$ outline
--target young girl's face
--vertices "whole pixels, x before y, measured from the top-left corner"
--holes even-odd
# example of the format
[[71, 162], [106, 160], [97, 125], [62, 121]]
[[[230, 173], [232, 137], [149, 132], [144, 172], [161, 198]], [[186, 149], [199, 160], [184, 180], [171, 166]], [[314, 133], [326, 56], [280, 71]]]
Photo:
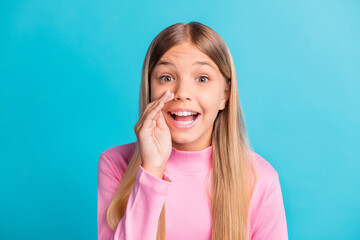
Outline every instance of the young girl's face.
[[[167, 102], [161, 110], [164, 116], [171, 133], [173, 147], [179, 150], [188, 151], [196, 151], [201, 150], [211, 145], [211, 136], [214, 122], [219, 110], [224, 109], [229, 96], [229, 88], [224, 78], [216, 65], [210, 58], [191, 43], [187, 42], [172, 47], [163, 55], [155, 67], [150, 77], [151, 89], [151, 101], [159, 98], [166, 90], [170, 90], [174, 95], [173, 100]], [[173, 112], [195, 112], [200, 114], [187, 116], [175, 116], [175, 118], [169, 113]], [[191, 123], [185, 123], [196, 119]], [[179, 124], [175, 120], [179, 121]]]

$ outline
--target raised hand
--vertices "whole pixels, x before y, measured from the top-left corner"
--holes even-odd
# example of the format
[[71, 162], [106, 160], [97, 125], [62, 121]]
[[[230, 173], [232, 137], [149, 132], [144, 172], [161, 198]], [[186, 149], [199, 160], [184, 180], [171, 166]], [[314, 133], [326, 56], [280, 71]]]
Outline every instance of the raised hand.
[[162, 179], [166, 163], [171, 153], [172, 147], [171, 135], [163, 114], [161, 111], [165, 103], [173, 99], [174, 94], [167, 90], [161, 97], [148, 104], [139, 120], [136, 124], [134, 128], [138, 141], [141, 159], [141, 165], [145, 170]]

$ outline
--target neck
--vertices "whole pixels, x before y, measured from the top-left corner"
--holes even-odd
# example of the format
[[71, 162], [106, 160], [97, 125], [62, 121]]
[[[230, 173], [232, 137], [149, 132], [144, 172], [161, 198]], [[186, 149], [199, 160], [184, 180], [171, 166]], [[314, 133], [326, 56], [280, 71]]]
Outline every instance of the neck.
[[167, 163], [166, 166], [167, 169], [172, 170], [179, 172], [190, 173], [199, 173], [206, 172], [212, 168], [212, 153], [213, 149], [212, 145], [204, 148], [200, 150], [193, 151], [189, 151], [179, 150], [172, 146], [172, 151]]
[[208, 141], [199, 143], [200, 142], [195, 142], [184, 144], [180, 144], [173, 141], [172, 140], [172, 145], [176, 150], [183, 151], [200, 151], [206, 148], [207, 148], [212, 145], [212, 143], [211, 138], [208, 138]]

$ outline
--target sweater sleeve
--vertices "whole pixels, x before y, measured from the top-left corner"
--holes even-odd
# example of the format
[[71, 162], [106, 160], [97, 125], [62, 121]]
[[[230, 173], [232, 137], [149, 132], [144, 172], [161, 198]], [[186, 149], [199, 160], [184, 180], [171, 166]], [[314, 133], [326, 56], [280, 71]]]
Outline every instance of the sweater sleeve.
[[157, 232], [158, 220], [170, 186], [172, 185], [172, 181], [165, 172], [162, 180], [147, 171], [140, 166], [137, 172], [135, 183], [130, 194], [126, 209], [124, 215], [115, 230], [111, 229], [107, 222], [106, 217], [107, 210], [120, 182], [124, 172], [120, 172], [111, 159], [102, 153], [99, 158], [98, 171], [98, 199], [97, 206], [98, 240], [131, 240], [144, 239], [155, 240]]
[[251, 240], [287, 240], [288, 238], [287, 226], [282, 194], [278, 175], [277, 173], [268, 189], [266, 191], [255, 212], [254, 216], [252, 216], [253, 220], [252, 233]]

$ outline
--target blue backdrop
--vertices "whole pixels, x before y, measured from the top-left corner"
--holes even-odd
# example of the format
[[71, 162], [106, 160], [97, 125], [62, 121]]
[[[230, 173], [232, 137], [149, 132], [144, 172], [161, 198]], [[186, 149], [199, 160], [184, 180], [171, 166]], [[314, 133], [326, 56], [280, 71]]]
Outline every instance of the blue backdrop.
[[240, 97], [251, 142], [255, 151], [269, 161], [279, 173], [288, 224], [289, 237], [293, 240], [344, 239], [360, 239], [360, 165], [359, 161], [360, 107], [360, 2], [348, 0], [321, 0], [225, 1], [140, 1], [54, 1], [34, 0], [30, 1], [1, 1], [0, 6], [0, 149], [1, 153], [0, 178], [0, 239], [96, 239], [97, 167], [99, 153], [110, 147], [135, 141], [134, 126], [137, 121], [141, 69], [146, 51], [152, 39], [164, 28], [178, 22], [198, 21], [211, 27], [223, 37], [232, 52], [238, 76]]

